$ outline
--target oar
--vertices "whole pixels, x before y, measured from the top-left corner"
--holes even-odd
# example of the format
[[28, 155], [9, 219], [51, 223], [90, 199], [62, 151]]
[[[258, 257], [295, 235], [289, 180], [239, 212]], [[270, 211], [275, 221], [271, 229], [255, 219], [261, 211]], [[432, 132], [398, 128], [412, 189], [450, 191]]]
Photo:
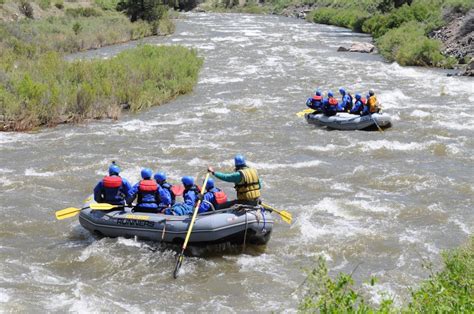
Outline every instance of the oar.
[[124, 207], [124, 205], [114, 205], [106, 203], [92, 203], [88, 206], [92, 209], [95, 210], [110, 210], [119, 207]]
[[381, 128], [373, 117], [371, 113], [370, 116], [376, 126], [381, 133], [382, 133], [384, 132], [382, 128]]
[[304, 110], [303, 110], [295, 114], [299, 117], [303, 117], [306, 114], [310, 114], [315, 112], [315, 110], [309, 108]]
[[88, 208], [88, 207], [81, 208], [69, 207], [55, 212], [55, 215], [57, 220], [61, 220], [72, 217], [76, 216], [81, 210]]
[[263, 203], [260, 204], [267, 209], [268, 209], [275, 212], [281, 216], [282, 220], [288, 223], [289, 224], [291, 224], [292, 220], [292, 216], [291, 213], [288, 212], [283, 210], [278, 210], [272, 207], [267, 204]]
[[94, 210], [110, 210], [114, 208], [120, 207], [124, 207], [124, 205], [114, 205], [106, 203], [93, 203], [83, 208], [79, 208], [71, 207], [60, 210], [55, 212], [56, 219], [61, 220], [68, 218], [74, 217], [75, 216], [82, 210], [88, 208], [90, 208]]
[[[183, 244], [181, 253], [180, 254], [177, 258], [177, 260], [173, 274], [173, 277], [176, 279], [180, 268], [184, 259], [184, 252], [187, 246], [191, 233], [197, 214], [199, 208], [201, 203], [201, 199], [199, 199], [194, 209], [193, 215], [187, 232], [185, 240]], [[208, 184], [207, 183], [210, 173], [207, 173], [204, 181], [203, 186], [204, 187]], [[200, 194], [202, 197], [205, 191], [205, 188], [203, 188]]]

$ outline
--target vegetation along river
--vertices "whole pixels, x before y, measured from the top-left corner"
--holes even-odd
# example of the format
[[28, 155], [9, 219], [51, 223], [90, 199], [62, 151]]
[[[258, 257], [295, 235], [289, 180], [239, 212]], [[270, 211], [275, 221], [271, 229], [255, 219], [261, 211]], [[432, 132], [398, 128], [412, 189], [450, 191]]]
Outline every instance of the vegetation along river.
[[[386, 62], [377, 55], [337, 53], [336, 47], [358, 41], [368, 42], [370, 38], [344, 29], [275, 16], [212, 14], [188, 14], [178, 22], [176, 33], [169, 37], [147, 39], [152, 44], [179, 44], [196, 48], [205, 61], [195, 92], [137, 115], [127, 115], [119, 121], [99, 121], [77, 125], [66, 125], [33, 133], [0, 133], [0, 221], [0, 307], [6, 310], [35, 311], [95, 310], [118, 311], [278, 311], [297, 308], [298, 300], [293, 293], [305, 278], [304, 269], [312, 268], [317, 255], [325, 255], [332, 273], [350, 272], [359, 264], [353, 276], [360, 282], [375, 274], [380, 280], [380, 288], [370, 290], [372, 300], [377, 302], [379, 289], [392, 294], [401, 304], [407, 300], [407, 289], [429, 275], [422, 265], [424, 258], [440, 266], [440, 251], [465, 243], [473, 228], [474, 148], [474, 102], [472, 78], [446, 76], [442, 70], [404, 67]], [[266, 248], [228, 249], [195, 249], [196, 256], [186, 258], [179, 279], [173, 280], [174, 252], [146, 242], [137, 242], [132, 239], [96, 239], [83, 229], [75, 218], [56, 222], [53, 212], [66, 207], [79, 206], [106, 171], [111, 160], [117, 160], [125, 176], [135, 183], [143, 166], [166, 171], [174, 183], [183, 175], [197, 176], [201, 181], [209, 164], [221, 169], [231, 169], [233, 155], [241, 152], [259, 171], [263, 180], [263, 196], [268, 203], [294, 214], [293, 225], [278, 223]], [[384, 132], [348, 132], [317, 129], [295, 115], [316, 87], [336, 91], [342, 86], [349, 90], [365, 92], [374, 88], [387, 113], [394, 117], [394, 126]], [[73, 57], [107, 57], [136, 44], [131, 43], [79, 54]], [[229, 194], [234, 195], [231, 185], [220, 183]]]

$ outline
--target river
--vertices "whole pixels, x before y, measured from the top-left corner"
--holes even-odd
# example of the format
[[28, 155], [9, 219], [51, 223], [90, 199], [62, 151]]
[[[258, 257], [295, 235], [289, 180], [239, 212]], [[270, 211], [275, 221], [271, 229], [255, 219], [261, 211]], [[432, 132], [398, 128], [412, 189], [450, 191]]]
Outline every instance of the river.
[[[139, 312], [162, 311], [294, 311], [299, 303], [295, 291], [305, 278], [304, 269], [311, 269], [318, 255], [326, 256], [332, 276], [340, 271], [352, 272], [359, 283], [373, 275], [378, 276], [380, 285], [368, 289], [370, 301], [379, 302], [379, 291], [387, 291], [400, 304], [408, 301], [407, 287], [414, 286], [429, 275], [422, 265], [424, 260], [432, 261], [438, 270], [441, 265], [440, 251], [463, 244], [473, 231], [474, 150], [474, 82], [472, 78], [448, 77], [443, 70], [407, 67], [385, 62], [378, 54], [336, 53], [337, 47], [357, 41], [370, 42], [370, 37], [340, 28], [313, 24], [285, 17], [223, 14], [186, 14], [179, 20], [175, 35], [164, 38], [150, 38], [144, 41], [155, 44], [179, 44], [196, 48], [205, 60], [198, 84], [192, 93], [140, 114], [125, 115], [118, 121], [95, 121], [78, 125], [65, 125], [32, 133], [0, 133], [0, 220], [0, 311], [53, 312], [76, 311], [124, 311]], [[183, 174], [203, 179], [207, 165], [230, 171], [235, 153], [242, 153], [260, 172], [264, 184], [263, 196], [268, 203], [293, 213], [294, 224], [276, 223], [271, 241], [264, 248], [196, 250], [196, 256], [186, 258], [179, 279], [173, 280], [174, 251], [131, 239], [96, 239], [82, 228], [76, 219], [56, 221], [53, 212], [66, 207], [79, 206], [106, 171], [111, 160], [117, 160], [129, 181], [137, 182], [141, 166], [166, 171], [171, 181], [176, 183]], [[383, 133], [331, 131], [316, 128], [295, 115], [316, 87], [337, 92], [340, 86], [366, 93], [369, 88], [375, 89], [386, 113], [392, 115], [395, 125]], [[74, 55], [70, 58], [108, 57], [137, 43], [130, 43]], [[229, 194], [234, 195], [231, 184], [219, 183]]]

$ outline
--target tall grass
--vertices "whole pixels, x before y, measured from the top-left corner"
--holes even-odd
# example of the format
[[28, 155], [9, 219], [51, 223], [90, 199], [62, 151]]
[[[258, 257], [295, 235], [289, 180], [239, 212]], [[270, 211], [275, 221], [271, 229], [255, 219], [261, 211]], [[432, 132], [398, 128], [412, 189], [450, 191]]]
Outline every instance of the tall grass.
[[[4, 130], [26, 130], [43, 125], [54, 125], [62, 122], [104, 117], [117, 118], [123, 107], [136, 111], [163, 103], [181, 94], [191, 91], [197, 80], [197, 76], [202, 63], [196, 52], [183, 47], [156, 47], [144, 45], [132, 50], [126, 51], [109, 60], [76, 61], [71, 63], [64, 60], [61, 55], [55, 52], [50, 52], [40, 55], [37, 60], [24, 60], [15, 67], [4, 67], [0, 71], [0, 115], [4, 115]], [[11, 60], [15, 55], [8, 54], [4, 57]]]

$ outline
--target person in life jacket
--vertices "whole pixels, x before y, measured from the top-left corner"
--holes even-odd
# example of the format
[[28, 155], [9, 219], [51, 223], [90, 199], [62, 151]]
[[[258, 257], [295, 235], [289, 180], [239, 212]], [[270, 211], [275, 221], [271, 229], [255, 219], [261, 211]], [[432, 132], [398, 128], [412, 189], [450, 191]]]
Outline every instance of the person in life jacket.
[[99, 203], [107, 203], [115, 205], [125, 205], [125, 200], [131, 188], [130, 183], [126, 179], [119, 176], [121, 170], [116, 164], [114, 160], [108, 169], [109, 175], [104, 177], [94, 188], [94, 200]]
[[353, 100], [351, 95], [347, 93], [346, 92], [344, 88], [340, 88], [339, 91], [342, 96], [341, 102], [339, 105], [338, 111], [343, 112], [350, 112], [350, 111], [352, 108], [353, 104]]
[[157, 202], [160, 213], [161, 212], [166, 208], [167, 208], [175, 204], [176, 195], [174, 193], [172, 189], [172, 185], [166, 181], [167, 179], [166, 174], [163, 172], [157, 172], [154, 176], [155, 181], [156, 181], [160, 188], [159, 187], [158, 193]]
[[356, 102], [355, 100], [354, 106], [351, 110], [350, 113], [352, 114], [361, 115], [363, 111], [366, 101], [364, 97], [363, 99], [359, 93], [358, 92], [355, 96]]
[[193, 213], [194, 209], [199, 198], [200, 190], [198, 186], [194, 182], [194, 178], [190, 176], [184, 176], [181, 181], [184, 187], [183, 197], [184, 201], [183, 203], [175, 203], [172, 207], [165, 210], [165, 214], [171, 214], [180, 216], [183, 215], [189, 215]]
[[339, 106], [337, 99], [333, 97], [334, 96], [332, 91], [329, 91], [328, 94], [328, 98], [324, 99], [323, 104], [323, 111], [324, 115], [329, 116], [337, 115], [336, 114], [338, 110]]
[[363, 116], [371, 114], [370, 111], [370, 106], [368, 104], [368, 99], [370, 98], [370, 94], [367, 94], [366, 97], [366, 102], [364, 103], [363, 110], [360, 115]]
[[159, 192], [159, 187], [155, 181], [151, 179], [153, 174], [151, 169], [147, 168], [141, 169], [141, 174], [142, 180], [133, 186], [128, 195], [127, 202], [130, 205], [137, 197], [137, 201], [135, 211], [144, 212], [156, 213], [158, 208], [156, 201], [156, 197]]
[[224, 181], [235, 183], [234, 187], [237, 193], [237, 199], [227, 203], [222, 207], [229, 207], [235, 204], [243, 204], [256, 205], [259, 203], [261, 194], [261, 183], [256, 169], [247, 166], [245, 159], [242, 155], [239, 154], [234, 157], [235, 171], [230, 173], [216, 172], [212, 167], [208, 167], [208, 171], [214, 175], [217, 178]]
[[323, 99], [322, 94], [320, 90], [316, 90], [314, 96], [307, 99], [306, 104], [309, 108], [315, 110], [314, 114], [315, 113], [322, 113], [323, 101]]
[[370, 89], [369, 92], [367, 99], [367, 103], [368, 109], [370, 114], [379, 112], [380, 110], [380, 106], [374, 92], [374, 90]]
[[202, 202], [201, 202], [198, 213], [206, 212], [211, 210], [213, 211], [221, 208], [219, 207], [227, 202], [227, 196], [224, 191], [220, 190], [220, 189], [215, 187], [214, 179], [209, 178], [206, 185], [206, 192], [203, 196]]

